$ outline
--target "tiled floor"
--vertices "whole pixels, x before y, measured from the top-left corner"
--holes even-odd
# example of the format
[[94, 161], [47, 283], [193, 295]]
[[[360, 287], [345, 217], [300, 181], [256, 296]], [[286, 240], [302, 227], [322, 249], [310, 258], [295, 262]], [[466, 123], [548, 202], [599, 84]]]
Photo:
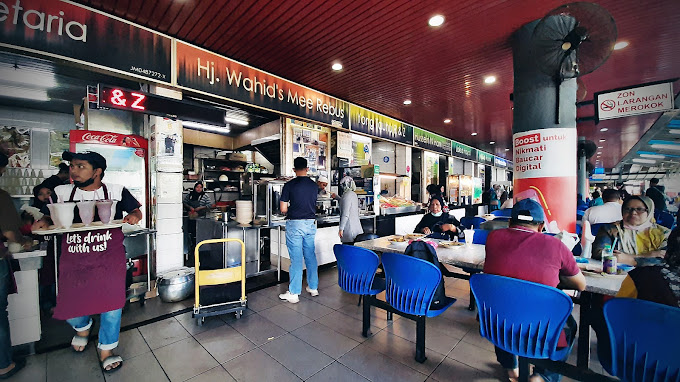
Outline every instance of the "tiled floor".
[[361, 308], [356, 305], [358, 297], [343, 292], [337, 285], [337, 272], [335, 268], [320, 273], [320, 296], [312, 298], [304, 292], [298, 304], [283, 303], [277, 295], [288, 287], [283, 284], [248, 294], [249, 308], [238, 321], [233, 315], [209, 318], [200, 328], [188, 313], [122, 333], [118, 352], [125, 360], [123, 368], [116, 373], [104, 375], [99, 368], [95, 346], [90, 346], [83, 355], [67, 349], [29, 357], [27, 367], [15, 376], [14, 381], [258, 381], [484, 381], [505, 380], [503, 371], [497, 363], [490, 343], [480, 337], [474, 313], [467, 310], [469, 294], [468, 282], [464, 280], [447, 279], [447, 294], [459, 298], [458, 302], [439, 317], [428, 319], [426, 333], [427, 361], [421, 365], [414, 360], [415, 342], [415, 324], [394, 314], [394, 322], [387, 322], [384, 311], [374, 310], [372, 316], [372, 336], [367, 339], [361, 336]]

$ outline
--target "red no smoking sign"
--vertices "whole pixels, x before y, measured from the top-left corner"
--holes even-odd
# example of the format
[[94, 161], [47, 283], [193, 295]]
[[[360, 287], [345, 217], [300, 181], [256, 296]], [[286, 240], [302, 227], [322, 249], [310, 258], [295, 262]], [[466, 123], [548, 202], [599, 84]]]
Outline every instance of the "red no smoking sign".
[[614, 100], [605, 100], [601, 103], [600, 107], [602, 111], [610, 111], [614, 109], [616, 104]]

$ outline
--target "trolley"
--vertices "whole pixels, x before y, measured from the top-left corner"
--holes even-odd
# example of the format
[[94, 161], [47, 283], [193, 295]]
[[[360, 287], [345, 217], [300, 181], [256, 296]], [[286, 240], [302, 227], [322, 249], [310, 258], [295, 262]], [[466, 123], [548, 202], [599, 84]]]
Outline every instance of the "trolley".
[[[200, 327], [203, 323], [206, 317], [220, 315], [228, 313], [235, 313], [237, 319], [239, 319], [247, 305], [247, 301], [245, 291], [246, 278], [245, 273], [245, 245], [243, 241], [233, 238], [223, 238], [219, 239], [211, 239], [202, 241], [195, 246], [195, 302], [193, 312], [193, 316]], [[238, 242], [241, 246], [241, 262], [240, 266], [224, 268], [215, 270], [200, 270], [199, 249], [202, 245], [227, 242]], [[241, 285], [240, 292], [240, 297], [238, 300], [202, 306], [200, 302], [200, 286], [209, 286], [222, 285], [239, 281]]]

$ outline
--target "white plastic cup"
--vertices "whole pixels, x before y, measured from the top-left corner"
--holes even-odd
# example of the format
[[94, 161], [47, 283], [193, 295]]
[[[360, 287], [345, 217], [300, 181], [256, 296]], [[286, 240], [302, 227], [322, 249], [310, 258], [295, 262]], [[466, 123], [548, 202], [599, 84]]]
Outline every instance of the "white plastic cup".
[[77, 203], [71, 202], [66, 202], [64, 203], [54, 203], [46, 205], [50, 211], [50, 215], [53, 221], [57, 227], [61, 227], [66, 229], [70, 228], [73, 223], [74, 217], [74, 209]]
[[466, 245], [470, 245], [470, 247], [473, 243], [474, 234], [474, 230], [470, 229], [466, 229], [465, 231], [464, 229], [465, 241]]

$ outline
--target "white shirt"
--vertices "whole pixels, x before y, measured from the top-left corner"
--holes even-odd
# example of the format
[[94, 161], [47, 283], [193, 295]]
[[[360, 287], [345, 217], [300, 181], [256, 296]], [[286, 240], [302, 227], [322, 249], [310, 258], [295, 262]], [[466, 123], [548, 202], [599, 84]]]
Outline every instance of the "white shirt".
[[610, 223], [622, 220], [622, 216], [621, 205], [617, 202], [607, 202], [602, 205], [589, 208], [586, 210], [582, 219], [584, 221], [588, 221], [592, 224]]

